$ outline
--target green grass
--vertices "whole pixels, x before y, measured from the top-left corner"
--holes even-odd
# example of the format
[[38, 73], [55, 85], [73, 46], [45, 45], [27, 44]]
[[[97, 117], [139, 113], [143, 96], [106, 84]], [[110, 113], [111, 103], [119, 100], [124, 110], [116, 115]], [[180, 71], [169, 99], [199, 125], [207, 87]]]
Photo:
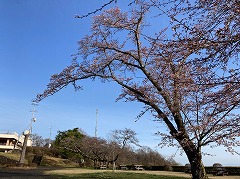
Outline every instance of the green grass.
[[20, 158], [20, 153], [10, 153], [0, 152], [0, 156], [3, 156], [8, 158], [14, 160], [18, 161]]
[[167, 176], [153, 175], [149, 174], [131, 173], [126, 173], [118, 172], [120, 173], [106, 172], [100, 173], [91, 173], [77, 174], [73, 174], [69, 175], [69, 174], [59, 176], [58, 174], [57, 178], [62, 179], [77, 179], [81, 178], [88, 179], [187, 179], [183, 177], [171, 176]]

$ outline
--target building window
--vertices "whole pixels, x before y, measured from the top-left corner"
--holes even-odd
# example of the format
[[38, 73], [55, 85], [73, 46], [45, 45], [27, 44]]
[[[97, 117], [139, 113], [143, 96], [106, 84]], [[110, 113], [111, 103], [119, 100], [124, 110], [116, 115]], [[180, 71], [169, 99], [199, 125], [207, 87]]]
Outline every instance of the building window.
[[7, 144], [7, 140], [1, 139], [0, 140], [0, 145], [6, 145]]

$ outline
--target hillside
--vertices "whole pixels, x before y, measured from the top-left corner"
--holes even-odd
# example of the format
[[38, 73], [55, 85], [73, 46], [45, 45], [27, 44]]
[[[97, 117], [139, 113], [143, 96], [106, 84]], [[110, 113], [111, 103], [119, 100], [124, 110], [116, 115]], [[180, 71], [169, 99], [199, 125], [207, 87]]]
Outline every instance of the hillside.
[[[77, 167], [78, 165], [78, 164], [66, 159], [64, 159], [52, 157], [46, 155], [42, 157], [41, 166], [47, 166], [66, 167]], [[17, 166], [20, 156], [20, 154], [18, 153], [4, 153], [0, 152], [0, 167], [15, 166]], [[27, 155], [26, 157], [25, 164], [30, 166], [34, 166], [34, 164], [32, 164], [32, 160], [34, 156], [35, 155]]]
[[18, 161], [20, 157], [20, 155], [18, 154], [4, 153], [0, 152], [0, 166], [13, 166], [17, 165]]

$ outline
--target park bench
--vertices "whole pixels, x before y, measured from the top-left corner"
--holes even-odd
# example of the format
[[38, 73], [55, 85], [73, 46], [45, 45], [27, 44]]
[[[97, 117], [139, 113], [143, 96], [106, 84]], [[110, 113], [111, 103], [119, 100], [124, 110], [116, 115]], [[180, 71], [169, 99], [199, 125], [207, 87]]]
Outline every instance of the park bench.
[[128, 168], [127, 169], [126, 165], [120, 165], [120, 169], [123, 170], [127, 170]]
[[102, 170], [107, 168], [106, 165], [102, 165], [101, 164], [100, 169], [102, 169]]
[[144, 170], [143, 166], [141, 165], [134, 165], [135, 170]]

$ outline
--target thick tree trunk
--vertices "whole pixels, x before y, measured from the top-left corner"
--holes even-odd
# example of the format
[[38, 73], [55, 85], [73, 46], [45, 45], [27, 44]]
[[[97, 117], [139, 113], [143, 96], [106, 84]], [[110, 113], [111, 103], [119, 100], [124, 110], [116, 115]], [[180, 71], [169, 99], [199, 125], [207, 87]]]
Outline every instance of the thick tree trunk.
[[202, 162], [202, 157], [201, 150], [197, 150], [194, 145], [190, 140], [189, 142], [191, 143], [188, 145], [186, 145], [183, 147], [186, 154], [191, 165], [191, 167], [192, 179], [206, 179], [208, 178], [206, 174], [206, 172], [204, 166]]
[[191, 161], [190, 159], [189, 161], [191, 165], [191, 167], [192, 179], [206, 179], [208, 178], [206, 174], [206, 172], [204, 166], [202, 162], [201, 156], [197, 155], [195, 155], [191, 157]]
[[20, 158], [19, 163], [20, 166], [23, 166], [25, 161], [25, 157], [27, 145], [27, 142], [30, 135], [29, 133], [25, 134], [24, 135], [24, 140], [23, 144]]
[[200, 141], [199, 142], [198, 146], [190, 140], [186, 132], [181, 132], [183, 133], [180, 133], [173, 135], [175, 138], [179, 143], [183, 149], [188, 158], [189, 162], [191, 166], [192, 179], [206, 179], [208, 178], [206, 174], [206, 172], [204, 166], [202, 162], [202, 157]]

